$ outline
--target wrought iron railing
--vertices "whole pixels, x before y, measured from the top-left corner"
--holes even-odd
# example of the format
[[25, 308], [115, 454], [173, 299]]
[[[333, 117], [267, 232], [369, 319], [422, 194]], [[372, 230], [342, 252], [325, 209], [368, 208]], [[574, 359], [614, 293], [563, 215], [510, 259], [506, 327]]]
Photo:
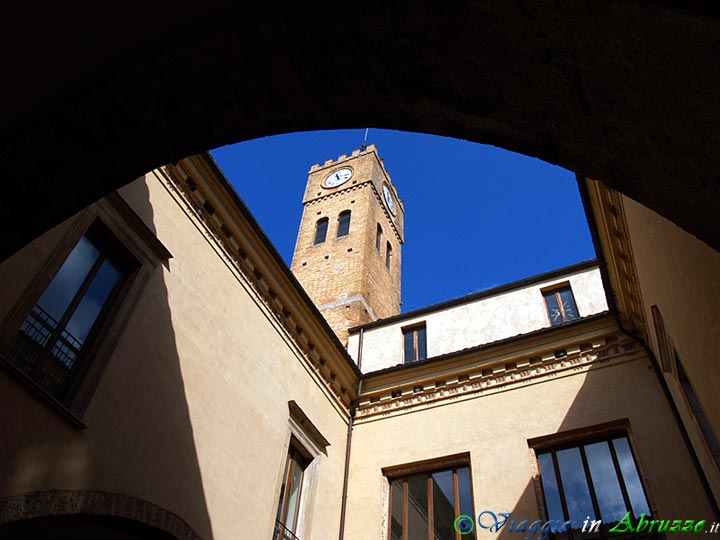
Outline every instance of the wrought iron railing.
[[36, 305], [23, 323], [15, 339], [7, 346], [3, 348], [3, 355], [8, 363], [28, 377], [52, 396], [62, 402], [67, 396], [70, 388], [76, 377], [82, 362], [87, 356], [80, 341], [71, 334], [46, 312], [40, 306]]
[[286, 527], [283, 523], [278, 520], [276, 520], [273, 537], [273, 540], [300, 540], [297, 536]]

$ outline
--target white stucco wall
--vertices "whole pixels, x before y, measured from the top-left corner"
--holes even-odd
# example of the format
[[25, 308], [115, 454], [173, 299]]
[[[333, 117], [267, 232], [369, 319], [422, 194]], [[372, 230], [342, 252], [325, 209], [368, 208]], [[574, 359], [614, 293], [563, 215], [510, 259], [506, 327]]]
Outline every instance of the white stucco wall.
[[[551, 326], [541, 291], [546, 288], [569, 282], [581, 318], [602, 312], [608, 309], [599, 269], [592, 267], [555, 277], [494, 295], [445, 308], [441, 307], [436, 311], [374, 327], [365, 330], [363, 341], [362, 371], [366, 373], [403, 363], [403, 345], [402, 328], [425, 321], [427, 334], [427, 354], [429, 358], [523, 334]], [[348, 351], [357, 363], [359, 334], [356, 330], [349, 336]]]

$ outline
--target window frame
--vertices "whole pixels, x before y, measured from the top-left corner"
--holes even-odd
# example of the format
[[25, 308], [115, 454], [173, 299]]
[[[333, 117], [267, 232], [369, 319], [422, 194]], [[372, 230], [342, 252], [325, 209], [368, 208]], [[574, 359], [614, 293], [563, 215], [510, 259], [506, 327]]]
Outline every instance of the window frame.
[[393, 250], [392, 245], [389, 240], [388, 242], [387, 240], [386, 245], [385, 264], [387, 269], [390, 270], [393, 254]]
[[[276, 532], [280, 532], [284, 538], [286, 536], [283, 531], [288, 531], [294, 536], [298, 531], [300, 523], [301, 507], [303, 503], [303, 489], [305, 486], [305, 475], [312, 462], [312, 458], [307, 457], [307, 452], [294, 437], [292, 438], [287, 453], [283, 476], [283, 481], [278, 502], [278, 510], [276, 516]], [[294, 473], [294, 469], [299, 463], [295, 458], [294, 453], [298, 454], [307, 462], [300, 475], [298, 494], [293, 519], [292, 527], [288, 527], [288, 494], [287, 487]]]
[[[421, 322], [415, 323], [401, 328], [403, 339], [403, 363], [405, 364], [414, 363], [428, 358], [427, 345], [427, 325], [425, 320]], [[406, 336], [409, 332], [413, 334], [413, 360], [406, 360], [407, 355], [406, 342]], [[420, 358], [420, 343], [419, 330], [424, 330], [424, 345], [425, 355]]]
[[717, 470], [720, 471], [720, 442], [706, 413], [692, 383], [685, 370], [675, 348], [673, 347], [674, 364], [676, 376], [681, 393], [684, 400], [686, 409], [690, 412], [699, 432], [702, 442], [705, 446], [712, 461]]
[[376, 249], [380, 254], [382, 250], [382, 241], [383, 231], [382, 227], [378, 222], [376, 230], [376, 238], [375, 245]]
[[[294, 400], [289, 400], [288, 405], [289, 412], [288, 419], [288, 430], [283, 453], [283, 459], [278, 478], [276, 490], [278, 507], [281, 503], [282, 485], [287, 457], [292, 448], [293, 448], [308, 460], [308, 464], [304, 470], [300, 494], [298, 501], [297, 515], [294, 529], [291, 533], [302, 538], [304, 534], [311, 529], [310, 519], [313, 514], [319, 474], [322, 459], [321, 454], [327, 456], [327, 447], [331, 445]], [[278, 528], [277, 512], [276, 510], [273, 528], [273, 539], [282, 530]]]
[[[453, 471], [453, 501], [456, 518], [460, 515], [458, 478], [457, 469], [468, 468], [470, 503], [472, 508], [471, 515], [475, 516], [475, 502], [472, 469], [469, 452], [439, 458], [435, 458], [408, 464], [386, 467], [381, 470], [387, 481], [387, 505], [387, 540], [392, 540], [392, 517], [393, 481], [403, 480], [403, 540], [408, 540], [408, 514], [407, 510], [408, 504], [408, 479], [420, 476], [427, 476], [428, 486], [428, 540], [432, 540], [434, 533], [434, 519], [432, 491], [432, 474]], [[472, 539], [476, 537], [475, 531], [470, 535], [461, 535], [455, 531], [454, 539], [465, 538]]]
[[[566, 280], [566, 282], [554, 284], [550, 286], [541, 288], [540, 290], [548, 319], [551, 326], [559, 326], [566, 323], [581, 319], [581, 317], [573, 291], [570, 282]], [[566, 290], [569, 292], [577, 315], [575, 318], [569, 319], [567, 317], [560, 293]], [[555, 323], [554, 324], [546, 296], [552, 294], [553, 294], [557, 303], [562, 318], [561, 322]]]
[[[352, 216], [351, 210], [344, 210], [338, 214], [337, 222], [337, 226], [336, 237], [337, 239], [349, 236]], [[346, 224], [342, 223], [345, 216], [347, 216], [347, 220]]]
[[[584, 450], [584, 446], [607, 441], [626, 510], [634, 514], [627, 489], [626, 480], [622, 473], [613, 444], [609, 444], [613, 439], [622, 438], [626, 439], [638, 479], [651, 516], [656, 514], [656, 509], [648, 488], [648, 484], [637, 456], [636, 448], [628, 419], [623, 419], [594, 426], [529, 439], [528, 444], [533, 454], [535, 492], [540, 516], [544, 521], [557, 518], [548, 514], [547, 498], [543, 484], [539, 458], [540, 454], [552, 453], [554, 473], [564, 520], [570, 519], [562, 480], [556, 455], [557, 452], [578, 447], [581, 459], [593, 510], [596, 514], [595, 519], [602, 519], [596, 489], [592, 480], [588, 461]], [[582, 540], [569, 529], [567, 540]], [[596, 534], [598, 538], [612, 538], [619, 535], [608, 535], [600, 532]], [[551, 533], [549, 538], [556, 538], [555, 534]], [[639, 515], [632, 518], [637, 519]]]
[[[329, 228], [329, 218], [323, 217], [316, 221], [315, 226], [315, 232], [313, 240], [313, 245], [319, 245], [323, 243], [327, 240], [327, 236]], [[320, 227], [321, 223], [325, 225], [323, 236], [322, 234], [322, 239], [319, 239], [318, 233], [320, 232]]]
[[[172, 255], [119, 193], [114, 192], [101, 200], [91, 205], [60, 227], [65, 229], [55, 247], [50, 250], [45, 260], [23, 291], [0, 325], [0, 340], [2, 344], [0, 356], [0, 365], [77, 427], [83, 428], [87, 427], [82, 419], [130, 316], [153, 272], [161, 264], [168, 266]], [[133, 263], [123, 282], [114, 295], [114, 299], [104, 309], [84, 344], [85, 352], [91, 360], [87, 362], [63, 401], [58, 400], [39, 383], [7, 359], [21, 327], [77, 244], [91, 229], [100, 230], [104, 239]]]

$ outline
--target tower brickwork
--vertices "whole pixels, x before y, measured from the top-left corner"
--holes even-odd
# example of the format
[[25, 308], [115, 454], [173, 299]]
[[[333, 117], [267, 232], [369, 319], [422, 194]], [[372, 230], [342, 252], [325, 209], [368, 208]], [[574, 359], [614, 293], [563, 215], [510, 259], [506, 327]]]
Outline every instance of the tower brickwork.
[[298, 233], [291, 269], [342, 342], [347, 343], [347, 328], [400, 313], [401, 251], [404, 236], [403, 229], [404, 207], [374, 145], [311, 167], [303, 200], [304, 209]]

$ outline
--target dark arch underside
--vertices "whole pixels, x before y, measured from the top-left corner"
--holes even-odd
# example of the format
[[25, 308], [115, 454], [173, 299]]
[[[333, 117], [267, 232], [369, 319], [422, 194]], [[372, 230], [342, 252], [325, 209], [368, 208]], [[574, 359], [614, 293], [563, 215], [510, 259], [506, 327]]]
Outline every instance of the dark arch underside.
[[713, 2], [581, 1], [446, 1], [349, 3], [334, 1], [303, 3], [288, 7], [265, 2], [239, 5], [225, 1], [142, 3], [132, 0], [111, 10], [86, 2], [48, 7], [39, 17], [32, 4], [20, 5], [6, 20], [2, 41], [8, 56], [0, 130], [0, 156], [5, 182], [0, 249], [2, 258], [96, 199], [156, 166], [228, 143], [290, 131], [374, 126], [432, 133], [488, 143], [531, 155], [598, 179], [650, 207], [719, 250], [720, 246], [720, 75], [720, 25]]

